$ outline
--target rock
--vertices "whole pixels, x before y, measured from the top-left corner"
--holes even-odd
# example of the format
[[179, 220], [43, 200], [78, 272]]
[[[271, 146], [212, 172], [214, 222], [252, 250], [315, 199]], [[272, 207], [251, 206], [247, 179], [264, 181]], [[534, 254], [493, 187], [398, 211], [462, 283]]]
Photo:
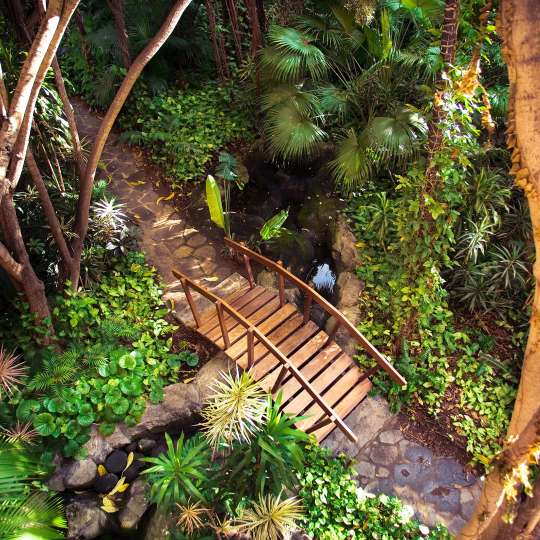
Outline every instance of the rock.
[[404, 452], [404, 457], [411, 462], [421, 464], [430, 465], [433, 457], [433, 453], [428, 448], [421, 446], [417, 444], [412, 443], [407, 446]]
[[141, 477], [132, 483], [129, 489], [128, 497], [124, 507], [119, 513], [118, 518], [121, 529], [134, 529], [146, 511], [149, 505], [146, 495], [147, 484]]
[[88, 496], [84, 496], [76, 498], [66, 506], [65, 511], [68, 524], [68, 529], [67, 536], [68, 540], [91, 540], [96, 538], [112, 527], [111, 517], [100, 508], [100, 499]]
[[107, 457], [114, 449], [127, 445], [131, 442], [127, 436], [122, 431], [118, 429], [111, 435], [108, 437], [104, 437], [99, 431], [98, 427], [95, 424], [91, 426], [90, 439], [84, 446], [88, 453], [88, 457], [94, 461], [97, 464], [103, 463]]
[[359, 475], [365, 477], [369, 478], [373, 478], [375, 474], [375, 467], [374, 465], [370, 463], [365, 461], [361, 461], [355, 465], [355, 468]]
[[135, 453], [133, 463], [124, 471], [124, 476], [127, 482], [131, 482], [139, 475], [140, 471], [144, 468], [145, 464], [141, 459], [145, 456], [139, 453]]
[[167, 540], [171, 538], [169, 528], [174, 525], [175, 521], [173, 515], [158, 508], [156, 508], [148, 523], [144, 537], [144, 540]]
[[380, 433], [379, 439], [382, 443], [391, 444], [395, 444], [403, 438], [403, 433], [399, 430], [390, 430]]
[[233, 372], [238, 369], [235, 363], [222, 351], [220, 351], [201, 368], [196, 375], [193, 383], [198, 389], [199, 408], [206, 401], [211, 394], [211, 386], [219, 376], [220, 372]]
[[340, 214], [331, 228], [332, 242], [331, 249], [334, 262], [338, 273], [347, 272], [354, 272], [356, 267], [361, 263], [356, 244], [356, 239], [347, 222], [347, 218], [344, 215]]
[[336, 286], [338, 298], [338, 302], [341, 308], [341, 309], [350, 307], [357, 306], [359, 297], [364, 287], [363, 283], [358, 279], [354, 273], [346, 271], [339, 274], [336, 282]]
[[63, 492], [65, 489], [64, 479], [62, 470], [59, 470], [54, 473], [50, 477], [47, 482], [48, 487], [52, 490], [58, 492]]
[[265, 270], [261, 270], [257, 275], [256, 280], [257, 284], [269, 290], [277, 290], [278, 286], [278, 279], [276, 273]]
[[109, 472], [102, 476], [97, 477], [94, 483], [94, 489], [99, 493], [104, 494], [110, 492], [114, 488], [120, 478], [115, 474]]
[[83, 460], [76, 460], [69, 464], [63, 471], [64, 484], [66, 488], [76, 490], [84, 489], [92, 485], [96, 476], [97, 470], [97, 464], [91, 459], [85, 459]]
[[115, 450], [108, 456], [104, 464], [107, 471], [114, 473], [121, 473], [125, 469], [127, 462], [127, 454], [123, 451], [119, 450]]
[[[124, 448], [124, 451], [127, 453], [133, 452], [137, 450], [138, 448], [138, 442], [132, 442]], [[149, 439], [142, 439], [145, 440], [151, 440]]]
[[291, 540], [311, 540], [311, 538], [306, 534], [300, 531], [295, 531], [291, 536]]
[[385, 465], [389, 465], [393, 463], [398, 457], [398, 452], [396, 448], [392, 446], [386, 445], [380, 445], [374, 447], [371, 451], [370, 455], [371, 459], [374, 463]]
[[390, 473], [391, 472], [387, 469], [383, 467], [378, 467], [377, 470], [376, 476], [379, 478], [385, 478], [389, 477]]
[[136, 448], [131, 449], [133, 451], [137, 448], [140, 452], [144, 453], [148, 453], [151, 449], [155, 447], [157, 443], [154, 439], [149, 439], [145, 438], [141, 439], [140, 439], [136, 445]]

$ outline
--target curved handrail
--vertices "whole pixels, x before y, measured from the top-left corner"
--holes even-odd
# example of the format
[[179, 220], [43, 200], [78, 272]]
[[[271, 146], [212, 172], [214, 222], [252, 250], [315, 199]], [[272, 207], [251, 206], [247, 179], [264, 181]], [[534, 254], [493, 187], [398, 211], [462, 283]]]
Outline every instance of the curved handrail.
[[[402, 386], [406, 385], [406, 381], [403, 377], [384, 356], [381, 352], [377, 350], [349, 320], [334, 306], [302, 280], [290, 272], [281, 265], [235, 241], [225, 237], [224, 240], [226, 245], [249, 259], [253, 259], [264, 266], [273, 270], [283, 279], [288, 280], [296, 286], [305, 294], [307, 299], [314, 300], [326, 313], [335, 318], [336, 323], [331, 333], [331, 338], [333, 338], [339, 326], [345, 327], [348, 332], [391, 378], [393, 380]], [[253, 285], [252, 273], [248, 263], [247, 266], [248, 275], [250, 278], [250, 284]], [[279, 297], [283, 296], [282, 290]]]
[[[358, 439], [333, 408], [326, 404], [324, 400], [311, 384], [302, 374], [298, 368], [292, 364], [289, 360], [261, 331], [233, 307], [221, 298], [199, 285], [180, 271], [173, 269], [172, 273], [179, 279], [181, 283], [195, 318], [197, 326], [200, 326], [200, 322], [197, 318], [197, 311], [193, 303], [189, 290], [191, 288], [211, 301], [216, 307], [224, 341], [227, 344], [227, 332], [223, 320], [219, 306], [231, 316], [247, 330], [248, 334], [256, 337], [266, 348], [269, 352], [275, 356], [282, 366], [290, 372], [317, 403], [328, 417], [330, 421], [336, 424], [345, 434], [351, 441], [356, 443]], [[281, 375], [277, 379], [284, 379]]]

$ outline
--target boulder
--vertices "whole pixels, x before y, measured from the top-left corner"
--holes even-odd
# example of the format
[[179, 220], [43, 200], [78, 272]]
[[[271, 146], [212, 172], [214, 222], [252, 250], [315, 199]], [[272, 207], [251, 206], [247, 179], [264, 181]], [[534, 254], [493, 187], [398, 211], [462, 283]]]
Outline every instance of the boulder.
[[204, 365], [201, 368], [196, 375], [192, 384], [197, 388], [200, 408], [203, 405], [211, 394], [211, 387], [218, 377], [221, 372], [234, 372], [237, 368], [235, 363], [222, 351], [220, 351], [208, 362]]
[[136, 528], [140, 520], [146, 511], [149, 505], [146, 495], [147, 484], [141, 477], [133, 482], [130, 486], [127, 499], [123, 508], [118, 515], [119, 524], [122, 529], [132, 529]]
[[155, 440], [151, 439], [143, 438], [138, 441], [136, 445], [139, 451], [143, 453], [147, 453], [151, 451], [156, 445], [157, 444]]
[[332, 255], [338, 274], [342, 272], [354, 272], [355, 268], [360, 264], [360, 259], [356, 245], [356, 239], [348, 224], [345, 216], [340, 214], [334, 222], [331, 228], [331, 239], [332, 237], [331, 247]]
[[156, 508], [148, 523], [144, 537], [144, 540], [166, 540], [171, 538], [170, 529], [174, 524], [175, 520], [173, 515], [158, 508]]
[[100, 499], [96, 497], [82, 496], [74, 499], [66, 506], [65, 511], [68, 523], [67, 540], [91, 540], [97, 538], [112, 527], [112, 521], [109, 515], [100, 508]]
[[116, 485], [119, 479], [118, 475], [111, 473], [107, 473], [102, 476], [97, 477], [94, 483], [94, 488], [97, 492], [102, 494], [109, 493]]
[[107, 471], [114, 473], [121, 473], [125, 469], [127, 462], [127, 455], [125, 451], [119, 450], [115, 450], [108, 456], [104, 464]]
[[73, 461], [64, 468], [62, 474], [65, 488], [75, 490], [81, 490], [90, 487], [94, 482], [97, 472], [97, 464], [91, 459], [87, 458], [82, 460]]

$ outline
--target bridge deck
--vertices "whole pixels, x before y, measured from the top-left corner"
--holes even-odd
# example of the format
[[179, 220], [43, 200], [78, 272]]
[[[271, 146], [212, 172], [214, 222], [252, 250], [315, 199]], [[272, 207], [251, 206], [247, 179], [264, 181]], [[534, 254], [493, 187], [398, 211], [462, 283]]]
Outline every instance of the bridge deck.
[[[224, 298], [219, 297], [177, 270], [172, 273], [180, 279], [198, 331], [217, 345], [242, 368], [250, 371], [256, 380], [261, 381], [264, 388], [274, 395], [281, 393], [283, 408], [289, 414], [305, 417], [297, 423], [297, 427], [314, 435], [320, 442], [338, 426], [352, 442], [358, 439], [343, 420], [365, 397], [372, 386], [368, 377], [378, 369], [382, 369], [399, 385], [407, 383], [392, 365], [356, 328], [344, 315], [304, 282], [277, 263], [225, 237], [225, 244], [244, 261], [249, 284]], [[341, 327], [375, 360], [377, 366], [365, 372], [339, 346], [333, 338]], [[251, 260], [274, 271], [278, 278], [278, 291], [268, 290], [254, 283]], [[312, 305], [315, 301], [336, 322], [329, 335], [318, 327], [310, 318]], [[304, 296], [303, 314], [285, 298], [285, 281], [291, 282]], [[211, 301], [213, 306], [201, 314], [191, 294], [192, 290]]]
[[[354, 361], [342, 351], [336, 343], [331, 342], [326, 346], [328, 335], [310, 320], [303, 325], [303, 317], [294, 305], [287, 303], [281, 308], [277, 293], [256, 285], [253, 289], [246, 287], [223, 299], [266, 335], [277, 348], [296, 366], [322, 397], [342, 418], [348, 415], [365, 397], [371, 387], [371, 383]], [[248, 363], [248, 341], [247, 330], [233, 317], [225, 315], [224, 319], [230, 340], [230, 347], [225, 347], [216, 310], [212, 307], [201, 315], [202, 326], [197, 330], [224, 350], [229, 357], [246, 370]], [[325, 418], [325, 412], [302, 387], [297, 379], [288, 374], [274, 393], [282, 393], [284, 410], [295, 416], [307, 416], [296, 426], [307, 431]], [[264, 388], [271, 392], [279, 376], [281, 366], [278, 359], [261, 343], [254, 345], [254, 360], [251, 372], [256, 380], [261, 380]], [[316, 430], [314, 434], [319, 441], [325, 438], [337, 425], [330, 423]]]

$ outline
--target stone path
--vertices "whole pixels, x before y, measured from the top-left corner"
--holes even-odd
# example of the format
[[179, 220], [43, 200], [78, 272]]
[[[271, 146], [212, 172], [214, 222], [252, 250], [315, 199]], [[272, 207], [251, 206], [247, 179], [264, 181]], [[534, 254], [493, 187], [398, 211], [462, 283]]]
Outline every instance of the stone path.
[[390, 412], [387, 403], [380, 397], [371, 398], [367, 397], [346, 419], [348, 425], [358, 437], [358, 443], [351, 443], [340, 430], [335, 430], [322, 444], [337, 452], [343, 452], [356, 460], [356, 468], [360, 485], [372, 493], [383, 493], [397, 496], [405, 503], [414, 508], [416, 517], [428, 526], [433, 526], [437, 523], [444, 523], [452, 534], [456, 534], [470, 517], [481, 490], [481, 480], [465, 470], [457, 460], [447, 457], [438, 457], [428, 448], [406, 439], [400, 428], [398, 417]]
[[[158, 176], [158, 170], [146, 164], [140, 152], [119, 143], [117, 135], [112, 133], [103, 152], [102, 160], [105, 176], [110, 176], [110, 188], [119, 202], [123, 203], [128, 214], [138, 226], [138, 244], [150, 264], [156, 267], [165, 284], [164, 299], [172, 302], [177, 317], [183, 322], [191, 323], [192, 316], [180, 283], [172, 274], [171, 270], [176, 268], [198, 281], [207, 288], [222, 296], [232, 293], [246, 281], [238, 272], [238, 268], [231, 259], [222, 253], [223, 245], [220, 233], [206, 218], [204, 203], [188, 207], [181, 217], [167, 198], [171, 192], [166, 185], [156, 189], [153, 182]], [[89, 109], [82, 101], [74, 100], [73, 104], [78, 121], [81, 137], [93, 140], [98, 130], [101, 118]], [[206, 303], [204, 299], [195, 295], [196, 301], [203, 310]], [[204, 219], [194, 219], [203, 213]]]
[[[337, 429], [322, 443], [336, 452], [343, 452], [357, 461], [358, 480], [368, 491], [396, 495], [415, 509], [417, 518], [431, 527], [438, 522], [447, 525], [451, 533], [457, 533], [470, 515], [481, 490], [481, 481], [464, 471], [463, 467], [454, 459], [436, 456], [427, 448], [406, 439], [400, 430], [398, 418], [391, 414], [384, 399], [367, 397], [347, 418], [347, 422], [360, 441], [354, 445]], [[181, 216], [166, 198], [170, 194], [167, 187], [154, 188], [152, 179], [157, 178], [157, 171], [146, 164], [138, 152], [119, 143], [116, 134], [111, 134], [103, 155], [103, 162], [107, 173], [111, 178], [111, 189], [140, 228], [139, 247], [145, 252], [148, 262], [156, 267], [166, 285], [164, 299], [172, 300], [178, 319], [190, 323], [191, 315], [178, 281], [171, 273], [171, 269], [177, 268], [221, 295], [229, 294], [246, 282], [238, 272], [238, 267], [222, 253], [221, 234], [213, 227], [197, 218], [202, 211], [200, 205], [190, 205]], [[78, 100], [74, 104], [82, 137], [93, 139], [99, 127], [99, 117]]]

